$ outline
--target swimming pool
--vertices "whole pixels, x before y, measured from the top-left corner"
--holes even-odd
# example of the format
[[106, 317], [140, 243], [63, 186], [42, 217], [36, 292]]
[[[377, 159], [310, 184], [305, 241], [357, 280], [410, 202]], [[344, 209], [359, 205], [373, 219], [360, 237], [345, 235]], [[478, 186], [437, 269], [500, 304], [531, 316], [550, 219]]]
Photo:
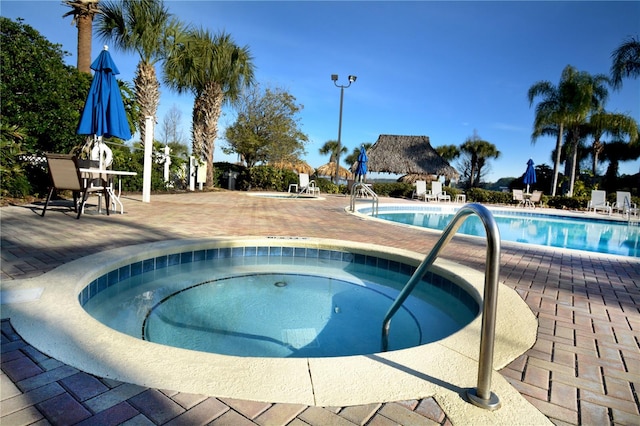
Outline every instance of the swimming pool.
[[[488, 207], [497, 223], [502, 241], [506, 241], [551, 247], [634, 257], [640, 257], [640, 227], [623, 220], [614, 220], [610, 218], [587, 217], [576, 214], [570, 215]], [[453, 217], [459, 208], [454, 206], [434, 206], [380, 205], [376, 218], [397, 223], [436, 230], [443, 230]], [[471, 216], [463, 223], [458, 232], [463, 234], [484, 237], [484, 229], [477, 217]], [[371, 215], [371, 207], [358, 208], [360, 214]]]

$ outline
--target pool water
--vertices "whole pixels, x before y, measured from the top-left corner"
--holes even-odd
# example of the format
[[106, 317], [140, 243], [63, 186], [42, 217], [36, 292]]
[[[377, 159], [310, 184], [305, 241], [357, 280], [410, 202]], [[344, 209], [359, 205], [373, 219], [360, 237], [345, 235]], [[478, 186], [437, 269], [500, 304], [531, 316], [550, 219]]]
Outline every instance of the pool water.
[[[227, 355], [265, 357], [328, 357], [367, 354], [380, 352], [382, 319], [410, 275], [368, 265], [338, 260], [281, 256], [276, 258], [244, 257], [207, 260], [175, 265], [130, 277], [106, 288], [89, 298], [84, 305], [85, 310], [95, 318], [112, 328], [135, 337], [166, 345]], [[439, 340], [461, 329], [477, 316], [479, 307], [462, 300], [449, 289], [425, 283], [417, 288], [393, 319], [390, 337], [390, 350], [398, 350]]]
[[[501, 240], [608, 254], [623, 255], [633, 257], [640, 257], [640, 227], [620, 221], [580, 218], [572, 218], [553, 215], [511, 212], [491, 210], [500, 232]], [[432, 229], [443, 230], [454, 217], [454, 213], [433, 211], [407, 211], [403, 212], [385, 211], [381, 208], [377, 218]], [[463, 223], [457, 232], [475, 236], [485, 236], [485, 229], [477, 216], [470, 216]]]

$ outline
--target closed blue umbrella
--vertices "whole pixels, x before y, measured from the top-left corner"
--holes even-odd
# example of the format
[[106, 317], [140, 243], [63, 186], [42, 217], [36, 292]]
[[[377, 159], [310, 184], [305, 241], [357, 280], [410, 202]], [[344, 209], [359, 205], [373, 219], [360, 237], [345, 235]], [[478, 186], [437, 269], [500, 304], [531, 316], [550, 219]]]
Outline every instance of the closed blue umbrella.
[[363, 181], [367, 172], [367, 166], [368, 158], [364, 146], [361, 146], [360, 151], [360, 153], [358, 157], [358, 165], [355, 172], [356, 177], [360, 177], [360, 181]]
[[132, 138], [120, 90], [115, 75], [120, 74], [105, 45], [105, 48], [90, 67], [95, 71], [90, 89], [77, 130], [77, 134], [94, 135], [98, 138], [107, 137], [115, 137], [125, 140]]
[[529, 159], [527, 163], [527, 167], [526, 171], [524, 175], [523, 183], [527, 186], [526, 191], [528, 194], [529, 190], [529, 186], [532, 184], [536, 183], [536, 174], [534, 166], [534, 163], [532, 159]]

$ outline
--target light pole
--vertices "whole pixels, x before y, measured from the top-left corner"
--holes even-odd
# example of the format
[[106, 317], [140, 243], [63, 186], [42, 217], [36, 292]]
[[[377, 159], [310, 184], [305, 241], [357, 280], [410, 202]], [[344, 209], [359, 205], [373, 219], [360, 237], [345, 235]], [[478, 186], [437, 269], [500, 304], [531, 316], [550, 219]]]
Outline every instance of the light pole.
[[351, 84], [357, 80], [357, 76], [353, 75], [349, 75], [348, 78], [349, 83], [346, 85], [339, 85], [337, 82], [338, 78], [338, 74], [332, 74], [331, 78], [335, 86], [340, 88], [340, 99], [339, 122], [337, 148], [335, 160], [335, 174], [334, 178], [336, 184], [338, 184], [339, 174], [339, 161], [341, 146], [341, 135], [342, 119], [343, 101], [344, 89], [350, 87]]

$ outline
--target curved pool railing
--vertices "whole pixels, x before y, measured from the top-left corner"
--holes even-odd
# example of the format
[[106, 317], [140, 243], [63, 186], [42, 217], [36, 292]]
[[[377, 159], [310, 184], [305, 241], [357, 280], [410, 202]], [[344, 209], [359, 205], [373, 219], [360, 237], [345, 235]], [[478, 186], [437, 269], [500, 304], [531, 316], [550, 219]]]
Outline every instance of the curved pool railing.
[[371, 196], [372, 202], [372, 206], [371, 210], [374, 217], [378, 215], [378, 196], [370, 187], [370, 186], [362, 182], [357, 182], [352, 185], [350, 197], [350, 211], [353, 212], [355, 211], [355, 201], [358, 196]]
[[444, 247], [451, 239], [468, 216], [475, 214], [479, 217], [484, 226], [487, 239], [487, 244], [483, 307], [478, 372], [477, 389], [467, 390], [467, 396], [472, 404], [485, 409], [494, 410], [500, 408], [500, 400], [491, 390], [491, 379], [493, 360], [498, 293], [498, 282], [500, 267], [500, 236], [497, 224], [490, 211], [483, 205], [474, 203], [463, 206], [447, 226], [433, 248], [416, 270], [404, 287], [388, 311], [383, 320], [382, 333], [382, 351], [388, 351], [388, 338], [391, 319], [401, 306], [438, 256]]

